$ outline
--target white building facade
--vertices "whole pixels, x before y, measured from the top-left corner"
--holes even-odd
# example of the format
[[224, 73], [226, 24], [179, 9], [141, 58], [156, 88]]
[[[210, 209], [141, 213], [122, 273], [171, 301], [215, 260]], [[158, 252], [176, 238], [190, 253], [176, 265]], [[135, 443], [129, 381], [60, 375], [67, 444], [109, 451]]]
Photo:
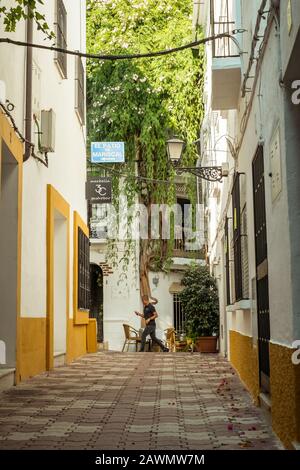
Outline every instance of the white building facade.
[[[87, 210], [85, 195], [86, 167], [85, 91], [85, 65], [80, 57], [8, 44], [1, 44], [0, 67], [0, 80], [6, 96], [5, 108], [1, 109], [1, 136], [2, 140], [1, 155], [2, 182], [1, 187], [1, 289], [1, 339], [5, 342], [7, 353], [5, 369], [16, 370], [16, 382], [86, 353], [88, 348], [88, 331], [95, 326], [89, 319], [88, 306], [85, 300], [85, 287], [88, 280], [88, 245]], [[0, 36], [25, 42], [52, 45], [55, 40], [57, 47], [85, 51], [85, 23], [86, 5], [84, 0], [56, 0], [39, 7], [57, 38], [49, 41], [29, 22], [18, 22], [15, 33], [5, 33], [3, 24], [0, 25]], [[21, 135], [34, 144], [34, 153], [40, 160], [34, 158], [13, 130], [12, 117]], [[17, 238], [8, 242], [14, 230]], [[6, 109], [10, 109], [10, 116], [4, 114]], [[19, 188], [15, 196], [13, 189]]]
[[[123, 271], [124, 264], [122, 259], [129, 244], [120, 239], [114, 250], [116, 257], [112, 257], [107, 236], [109, 221], [109, 209], [103, 205], [97, 205], [93, 204], [90, 211], [91, 257], [91, 315], [98, 320], [98, 340], [107, 344], [110, 350], [122, 351], [124, 343], [124, 333], [123, 324], [130, 325], [138, 331], [143, 325], [143, 321], [133, 313], [136, 311], [143, 312], [140, 285], [140, 241], [136, 239], [128, 257], [129, 263]], [[174, 250], [171, 257], [171, 264], [169, 270], [156, 272], [149, 270], [149, 282], [152, 296], [158, 300], [156, 308], [158, 314], [156, 335], [162, 340], [166, 340], [165, 331], [169, 328], [175, 328], [178, 334], [184, 334], [184, 315], [178, 295], [182, 289], [181, 281], [188, 266], [192, 263], [205, 264], [205, 256], [201, 250], [191, 250], [189, 245], [179, 238], [175, 242]], [[187, 188], [183, 178], [179, 177], [176, 187], [177, 201], [177, 209], [180, 210], [183, 202], [188, 203]], [[145, 220], [137, 215], [136, 219], [139, 224], [144, 224]], [[123, 223], [126, 217], [125, 212], [122, 216]], [[131, 345], [130, 350], [135, 351], [135, 346]], [[146, 223], [151, 223], [148, 219]]]
[[202, 132], [203, 164], [229, 162], [230, 176], [220, 184], [208, 185], [206, 189], [209, 222], [209, 251], [211, 268], [218, 280], [220, 297], [220, 323], [221, 353], [227, 355], [257, 403], [264, 404], [271, 413], [273, 428], [287, 447], [296, 447], [300, 439], [299, 368], [292, 360], [300, 333], [299, 304], [299, 246], [295, 243], [299, 227], [299, 129], [300, 107], [295, 104], [295, 80], [299, 79], [296, 66], [300, 43], [300, 5], [294, 0], [275, 1], [208, 0], [194, 10], [194, 22], [204, 26], [207, 35], [226, 32], [234, 36], [238, 44], [227, 37], [206, 46], [207, 62], [205, 103], [206, 111]]

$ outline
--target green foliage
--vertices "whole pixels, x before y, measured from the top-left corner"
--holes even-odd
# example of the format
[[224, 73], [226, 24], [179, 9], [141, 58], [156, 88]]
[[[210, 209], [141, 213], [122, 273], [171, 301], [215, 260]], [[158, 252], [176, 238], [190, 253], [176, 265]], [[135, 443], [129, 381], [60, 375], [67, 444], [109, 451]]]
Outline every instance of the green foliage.
[[5, 26], [5, 31], [10, 32], [14, 32], [19, 21], [23, 20], [32, 19], [36, 23], [37, 29], [41, 31], [50, 39], [54, 38], [54, 33], [50, 29], [47, 23], [45, 16], [38, 11], [38, 7], [44, 4], [43, 0], [15, 0], [15, 6], [6, 6], [2, 4], [5, 3], [5, 0], [0, 0], [0, 18], [3, 17], [3, 22]]
[[213, 276], [211, 276], [208, 267], [204, 266], [192, 266], [185, 274], [182, 283], [185, 287], [180, 296], [181, 303], [186, 316], [186, 326], [188, 335], [192, 338], [203, 336], [211, 336], [218, 333], [219, 327], [219, 309], [218, 292], [216, 282]]
[[[126, 175], [138, 174], [149, 179], [170, 180], [170, 185], [150, 181], [138, 183], [132, 178], [122, 179], [114, 176], [113, 189], [115, 205], [121, 192], [128, 196], [129, 203], [138, 201], [147, 205], [163, 203], [172, 205], [176, 200], [174, 177], [174, 169], [170, 167], [166, 152], [166, 140], [173, 132], [188, 142], [184, 157], [184, 165], [194, 166], [197, 159], [196, 148], [191, 143], [197, 139], [202, 119], [203, 50], [200, 50], [200, 58], [194, 58], [191, 50], [188, 50], [158, 58], [114, 61], [89, 61], [87, 69], [88, 117], [89, 141], [125, 141], [126, 155], [126, 164], [112, 167]], [[192, 38], [192, 1], [185, 0], [87, 0], [87, 35], [88, 53], [141, 53], [166, 49], [190, 42]], [[156, 241], [151, 244], [153, 270], [167, 268], [173, 240], [165, 246]], [[195, 202], [195, 178], [191, 176], [188, 190], [191, 200]]]

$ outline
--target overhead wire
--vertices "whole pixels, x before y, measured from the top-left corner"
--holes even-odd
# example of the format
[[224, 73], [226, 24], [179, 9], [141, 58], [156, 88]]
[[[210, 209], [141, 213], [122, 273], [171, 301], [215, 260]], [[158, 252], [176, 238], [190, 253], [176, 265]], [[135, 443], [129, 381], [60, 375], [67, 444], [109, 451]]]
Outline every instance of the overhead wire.
[[244, 30], [237, 29], [228, 33], [224, 33], [200, 39], [184, 45], [164, 50], [145, 53], [121, 54], [94, 54], [71, 50], [54, 46], [49, 46], [41, 44], [31, 43], [24, 41], [20, 41], [9, 38], [0, 38], [0, 43], [4, 43], [33, 48], [52, 51], [80, 57], [88, 59], [107, 60], [128, 60], [144, 58], [158, 57], [163, 56], [199, 46], [199, 45], [214, 41], [226, 37], [230, 39], [235, 43], [241, 53], [239, 44], [234, 35], [244, 32]]

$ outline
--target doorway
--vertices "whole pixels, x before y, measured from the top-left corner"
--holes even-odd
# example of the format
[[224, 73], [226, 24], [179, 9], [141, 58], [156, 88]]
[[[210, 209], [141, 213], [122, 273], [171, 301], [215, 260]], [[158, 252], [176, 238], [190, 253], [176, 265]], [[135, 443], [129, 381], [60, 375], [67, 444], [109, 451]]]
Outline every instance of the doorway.
[[70, 231], [70, 209], [69, 205], [54, 187], [50, 183], [47, 187], [47, 295], [46, 336], [46, 367], [48, 371], [57, 365], [62, 365], [68, 358], [68, 342], [70, 299], [70, 280], [69, 263], [70, 239], [69, 235]]
[[96, 264], [90, 264], [90, 290], [91, 294], [90, 313], [90, 318], [95, 318], [97, 321], [97, 342], [103, 343], [103, 273], [101, 268]]
[[54, 280], [53, 301], [53, 310], [54, 332], [54, 357], [62, 357], [66, 354], [67, 342], [67, 317], [66, 313], [67, 297], [67, 272], [66, 268], [67, 262], [67, 220], [61, 213], [56, 210], [54, 212]]
[[259, 146], [252, 164], [253, 176], [254, 219], [255, 237], [256, 265], [257, 304], [258, 326], [259, 369], [260, 381], [261, 390], [270, 394], [270, 357], [269, 353], [270, 331], [269, 296], [268, 273], [267, 227], [266, 222], [265, 193], [264, 166], [264, 156], [263, 147]]
[[0, 168], [0, 221], [1, 225], [0, 234], [0, 261], [2, 269], [0, 271], [0, 338], [3, 355], [0, 363], [0, 367], [11, 368], [16, 368], [17, 362], [17, 331], [19, 284], [19, 222], [19, 207], [18, 203], [19, 181], [19, 166], [17, 161], [3, 140], [1, 143]]

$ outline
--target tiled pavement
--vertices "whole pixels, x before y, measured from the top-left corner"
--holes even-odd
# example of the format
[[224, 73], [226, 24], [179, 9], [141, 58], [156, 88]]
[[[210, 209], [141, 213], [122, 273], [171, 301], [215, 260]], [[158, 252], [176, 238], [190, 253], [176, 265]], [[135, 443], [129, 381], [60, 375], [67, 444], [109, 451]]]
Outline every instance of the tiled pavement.
[[136, 449], [140, 450], [271, 449], [281, 448], [263, 417], [261, 410], [253, 405], [251, 399], [227, 361], [219, 356], [182, 353], [169, 354], [157, 353], [102, 353], [84, 356], [69, 366], [60, 367], [48, 374], [43, 374], [0, 394], [0, 449]]

